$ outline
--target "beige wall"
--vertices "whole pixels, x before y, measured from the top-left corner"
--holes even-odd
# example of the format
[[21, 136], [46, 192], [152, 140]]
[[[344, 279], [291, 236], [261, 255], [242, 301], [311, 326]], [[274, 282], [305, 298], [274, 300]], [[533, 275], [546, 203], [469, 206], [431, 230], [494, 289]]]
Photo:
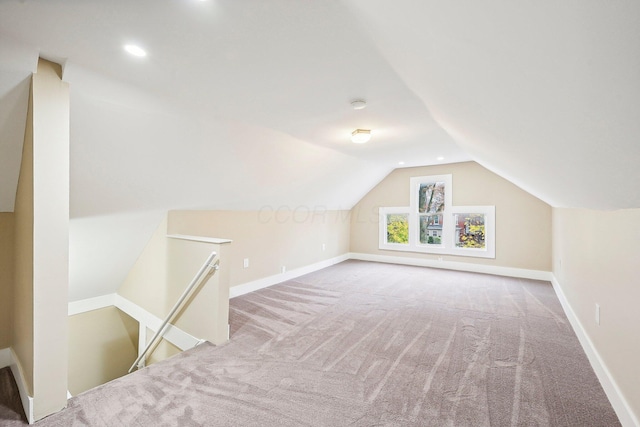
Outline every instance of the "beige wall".
[[[322, 211], [310, 212], [300, 209], [295, 214], [286, 208], [275, 212], [269, 208], [262, 211], [239, 212], [227, 211], [172, 211], [161, 223], [118, 291], [119, 294], [163, 319], [213, 249], [221, 255], [221, 268], [199, 289], [198, 294], [177, 317], [176, 325], [194, 336], [220, 342], [208, 337], [227, 336], [228, 317], [211, 322], [205, 321], [214, 313], [228, 313], [228, 289], [224, 284], [241, 284], [281, 273], [281, 267], [285, 266], [288, 271], [347, 253], [349, 246], [349, 211]], [[167, 238], [166, 234], [182, 234], [234, 240], [231, 244], [216, 245], [209, 243]], [[152, 362], [176, 353], [175, 349], [167, 343], [162, 343], [148, 360]], [[243, 258], [249, 258], [249, 268], [243, 268]]]
[[62, 70], [60, 65], [39, 59], [37, 72], [33, 77], [33, 190], [34, 201], [33, 294], [34, 374], [33, 378], [34, 416], [36, 420], [66, 407], [68, 342], [68, 315], [67, 311], [69, 275], [68, 269], [69, 205], [69, 86], [61, 80]]
[[14, 274], [12, 347], [18, 359], [28, 392], [33, 398], [33, 416], [37, 420], [66, 406], [67, 374], [67, 346], [68, 238], [69, 198], [69, 87], [61, 79], [61, 66], [39, 59], [38, 68], [32, 79], [22, 160], [14, 214], [14, 255], [15, 267]]
[[33, 218], [34, 214], [33, 191], [33, 97], [31, 88], [21, 165], [14, 211], [15, 229], [15, 249], [14, 256], [15, 266], [14, 275], [13, 314], [12, 347], [18, 359], [29, 395], [33, 396], [33, 253]]
[[14, 213], [0, 213], [0, 349], [8, 348], [11, 344], [11, 336], [13, 309], [13, 290], [14, 284], [13, 280], [14, 261], [13, 257], [14, 249]]
[[[218, 244], [167, 238], [167, 220], [165, 216], [135, 264], [118, 290], [119, 294], [160, 318], [164, 319], [196, 274], [213, 251], [220, 255], [221, 269], [206, 277], [194, 291], [182, 311], [177, 314], [172, 323], [191, 335], [217, 344], [226, 341], [228, 333], [228, 258], [226, 252], [228, 244]], [[149, 360], [150, 362], [161, 360], [174, 353], [174, 348], [166, 342], [156, 348]]]
[[118, 290], [117, 293], [135, 303], [159, 318], [164, 318], [167, 313], [168, 297], [166, 290], [167, 274], [166, 258], [168, 250], [168, 240], [166, 236], [167, 220], [165, 216], [147, 244]]
[[[118, 290], [118, 294], [126, 298], [163, 320], [170, 310], [168, 274], [167, 256], [169, 249], [169, 241], [166, 237], [167, 221], [166, 215], [159, 225], [141, 254]], [[147, 357], [146, 361], [148, 365], [165, 359], [180, 351], [170, 343], [162, 340]], [[156, 331], [147, 330], [147, 343]], [[135, 357], [129, 365], [135, 361]]]
[[228, 254], [229, 244], [216, 245], [179, 239], [169, 239], [168, 246], [168, 258], [167, 269], [168, 279], [167, 286], [168, 304], [165, 312], [169, 312], [176, 302], [213, 251], [215, 251], [220, 262], [220, 269], [212, 272], [205, 278], [203, 284], [195, 288], [182, 309], [177, 314], [174, 322], [176, 326], [196, 337], [209, 340], [215, 344], [220, 344], [228, 340], [229, 282], [229, 258]]
[[[207, 236], [229, 239], [233, 241], [230, 248], [230, 284], [234, 286], [281, 273], [283, 265], [288, 271], [345, 254], [349, 252], [349, 211], [325, 211], [321, 209], [293, 208], [266, 208], [260, 211], [169, 211], [169, 233]], [[249, 258], [249, 268], [242, 267], [244, 258]], [[321, 250], [325, 243], [325, 251]]]
[[[638, 262], [640, 258], [640, 209], [610, 212], [554, 208], [553, 213], [553, 272], [576, 315], [634, 412], [636, 417], [640, 419], [640, 365], [637, 360], [640, 353], [640, 311], [637, 306], [640, 301], [640, 280], [638, 272]], [[595, 321], [595, 304], [600, 304], [600, 326]]]
[[110, 307], [102, 309], [91, 311], [69, 317], [69, 356], [68, 360], [69, 368], [68, 377], [69, 391], [75, 395], [119, 377], [127, 374], [129, 368], [137, 356], [138, 336], [138, 322], [114, 307]]
[[[153, 364], [164, 360], [180, 353], [181, 349], [174, 345], [170, 342], [166, 340], [160, 340], [157, 345], [152, 351], [150, 355], [146, 358], [146, 367]], [[147, 328], [147, 344], [152, 339], [154, 332]]]
[[442, 260], [546, 271], [551, 271], [551, 207], [502, 178], [474, 162], [466, 162], [454, 164], [396, 169], [366, 195], [360, 201], [351, 211], [351, 252], [428, 259], [437, 259], [439, 255], [385, 250], [379, 250], [378, 207], [409, 207], [410, 189], [410, 177], [446, 174], [452, 174], [453, 194], [453, 206], [494, 205], [496, 213], [496, 259], [489, 259], [444, 255]]

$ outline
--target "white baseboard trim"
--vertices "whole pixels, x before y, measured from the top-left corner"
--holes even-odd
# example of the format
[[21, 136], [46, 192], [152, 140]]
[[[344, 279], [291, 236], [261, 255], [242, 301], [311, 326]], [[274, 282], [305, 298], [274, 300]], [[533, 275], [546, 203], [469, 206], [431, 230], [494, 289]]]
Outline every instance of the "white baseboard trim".
[[573, 329], [595, 372], [609, 400], [623, 427], [640, 427], [640, 422], [632, 410], [600, 355], [579, 320], [564, 293], [560, 284], [554, 275], [551, 273], [551, 282], [555, 292]]
[[0, 369], [7, 367], [11, 365], [11, 352], [10, 348], [3, 348], [5, 349], [0, 349]]
[[[138, 321], [140, 324], [145, 326], [155, 332], [162, 324], [163, 320], [156, 316], [129, 300], [117, 294], [114, 294], [114, 305], [119, 309]], [[196, 338], [173, 325], [169, 325], [162, 337], [182, 350], [193, 348], [200, 342], [200, 339]]]
[[[546, 281], [551, 282], [567, 317], [621, 423], [625, 427], [640, 427], [640, 423], [584, 329], [564, 294], [561, 286], [553, 274], [547, 271], [534, 270], [458, 262], [363, 253], [349, 253], [280, 274], [267, 277], [232, 287], [229, 292], [230, 299], [283, 282], [333, 265], [349, 259], [455, 270]], [[69, 303], [69, 316], [110, 306], [115, 306], [150, 329], [155, 331], [161, 325], [162, 320], [131, 301], [117, 294], [112, 294], [85, 300]], [[11, 349], [0, 349], [0, 368], [10, 366], [18, 384], [22, 401], [30, 423], [33, 423], [33, 398], [28, 395], [17, 358]], [[170, 326], [165, 335], [166, 339], [183, 350], [194, 347], [202, 341], [174, 326]]]
[[441, 261], [430, 259], [402, 257], [376, 254], [356, 253], [349, 253], [349, 259], [387, 263], [426, 267], [455, 270], [496, 275], [529, 279], [538, 280], [550, 281], [552, 276], [550, 272], [546, 271], [514, 268], [481, 264], [447, 261]]
[[28, 420], [29, 424], [33, 424], [35, 421], [33, 413], [33, 397], [29, 395], [27, 389], [23, 374], [22, 368], [20, 363], [12, 348], [7, 348], [3, 349], [0, 349], [0, 368], [10, 367], [13, 376], [16, 382], [21, 400], [22, 405]]
[[[115, 293], [68, 303], [68, 314], [71, 316], [103, 308], [114, 306], [139, 322], [142, 326], [156, 332], [164, 320], [159, 318], [133, 302]], [[187, 333], [175, 326], [169, 325], [163, 337], [165, 339], [173, 344], [182, 350], [193, 348], [200, 340]]]
[[306, 274], [311, 273], [344, 261], [349, 259], [349, 254], [344, 254], [339, 256], [322, 261], [303, 267], [298, 268], [287, 272], [270, 276], [260, 279], [231, 287], [229, 291], [229, 297], [232, 298], [236, 297], [261, 289], [286, 281], [291, 280], [295, 278]]
[[9, 349], [10, 367], [18, 388], [23, 408], [29, 424], [35, 423], [33, 397], [29, 395], [23, 373], [23, 370], [19, 360], [12, 348]]
[[70, 302], [68, 305], [68, 315], [71, 316], [78, 314], [84, 313], [90, 311], [104, 308], [115, 305], [115, 293], [110, 294], [78, 301]]

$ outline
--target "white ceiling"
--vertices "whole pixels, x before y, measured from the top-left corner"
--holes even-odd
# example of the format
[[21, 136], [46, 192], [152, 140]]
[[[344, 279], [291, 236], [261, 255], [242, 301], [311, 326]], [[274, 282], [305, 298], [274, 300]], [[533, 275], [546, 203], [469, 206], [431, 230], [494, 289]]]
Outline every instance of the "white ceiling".
[[640, 2], [631, 0], [616, 2], [588, 0], [518, 2], [501, 0], [472, 1], [353, 0], [348, 2], [366, 27], [374, 43], [406, 84], [426, 105], [435, 119], [473, 159], [554, 206], [599, 209], [640, 208], [640, 58]]
[[[29, 75], [34, 71], [38, 56], [64, 63], [64, 78], [71, 86], [71, 300], [115, 290], [136, 258], [131, 254], [102, 267], [99, 260], [115, 253], [138, 253], [153, 229], [136, 224], [158, 222], [158, 212], [176, 208], [259, 209], [264, 206], [321, 206], [328, 209], [348, 209], [402, 160], [406, 166], [435, 164], [442, 155], [447, 163], [473, 159], [554, 206], [608, 209], [640, 207], [640, 143], [640, 1], [605, 2], [592, 0], [524, 2], [497, 1], [353, 0], [306, 2], [291, 0], [139, 0], [135, 1], [7, 0], [0, 3], [0, 211], [12, 211], [24, 128]], [[373, 128], [372, 142], [355, 146], [347, 140], [352, 129]], [[125, 43], [138, 43], [150, 53], [146, 58], [132, 58], [121, 49]], [[111, 238], [103, 231], [119, 229], [131, 231], [130, 243]], [[357, 98], [367, 99], [367, 109], [354, 111], [348, 103]]]

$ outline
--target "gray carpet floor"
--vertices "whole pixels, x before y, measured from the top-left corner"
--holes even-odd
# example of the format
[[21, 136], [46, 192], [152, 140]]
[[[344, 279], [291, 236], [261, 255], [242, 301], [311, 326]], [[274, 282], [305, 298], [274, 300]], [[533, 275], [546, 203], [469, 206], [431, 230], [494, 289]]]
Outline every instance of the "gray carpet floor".
[[545, 282], [425, 268], [350, 261], [231, 300], [231, 341], [219, 347], [206, 343], [173, 358], [74, 397], [66, 410], [38, 422], [37, 426], [472, 426], [615, 426], [620, 425], [567, 320], [550, 284]]
[[16, 383], [9, 367], [0, 369], [0, 426], [21, 425], [27, 424], [27, 422], [22, 405]]

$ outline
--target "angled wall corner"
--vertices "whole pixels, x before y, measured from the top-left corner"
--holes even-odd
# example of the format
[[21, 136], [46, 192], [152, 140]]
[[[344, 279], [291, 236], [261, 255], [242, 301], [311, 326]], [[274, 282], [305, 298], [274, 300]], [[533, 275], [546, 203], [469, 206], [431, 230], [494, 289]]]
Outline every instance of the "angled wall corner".
[[33, 397], [33, 250], [34, 242], [33, 230], [34, 226], [33, 151], [33, 98], [31, 85], [29, 97], [28, 109], [19, 178], [16, 194], [14, 213], [14, 283], [12, 296], [13, 302], [11, 341], [11, 346], [18, 361], [21, 366], [25, 389], [29, 395]]
[[34, 296], [34, 417], [39, 419], [66, 407], [68, 334], [67, 329], [68, 280], [69, 192], [69, 117], [70, 105], [68, 84], [61, 80], [62, 69], [59, 65], [40, 59], [33, 83], [33, 116], [34, 244], [34, 263], [33, 268]]
[[[192, 336], [219, 344], [228, 340], [229, 263], [228, 258], [228, 240], [199, 238], [181, 238], [167, 235], [168, 218], [166, 214], [124, 281], [118, 290], [118, 300], [137, 305], [140, 309], [159, 319], [164, 319], [173, 307], [209, 256], [214, 250], [220, 260], [220, 269], [202, 276], [182, 307], [173, 317], [171, 323]], [[162, 360], [178, 352], [181, 347], [170, 344], [171, 338], [167, 337], [158, 345], [153, 347], [147, 357], [148, 363]], [[141, 330], [141, 336], [149, 332], [149, 339], [157, 330], [145, 316], [131, 314], [144, 326], [148, 327], [149, 331]], [[144, 349], [147, 339], [143, 339], [138, 351]]]
[[15, 282], [13, 297], [13, 327], [11, 343], [16, 356], [22, 367], [27, 391], [33, 398], [33, 422], [66, 407], [68, 334], [67, 329], [68, 279], [69, 178], [69, 87], [61, 78], [61, 66], [40, 58], [37, 72], [33, 75], [15, 210], [15, 244], [14, 248]]

